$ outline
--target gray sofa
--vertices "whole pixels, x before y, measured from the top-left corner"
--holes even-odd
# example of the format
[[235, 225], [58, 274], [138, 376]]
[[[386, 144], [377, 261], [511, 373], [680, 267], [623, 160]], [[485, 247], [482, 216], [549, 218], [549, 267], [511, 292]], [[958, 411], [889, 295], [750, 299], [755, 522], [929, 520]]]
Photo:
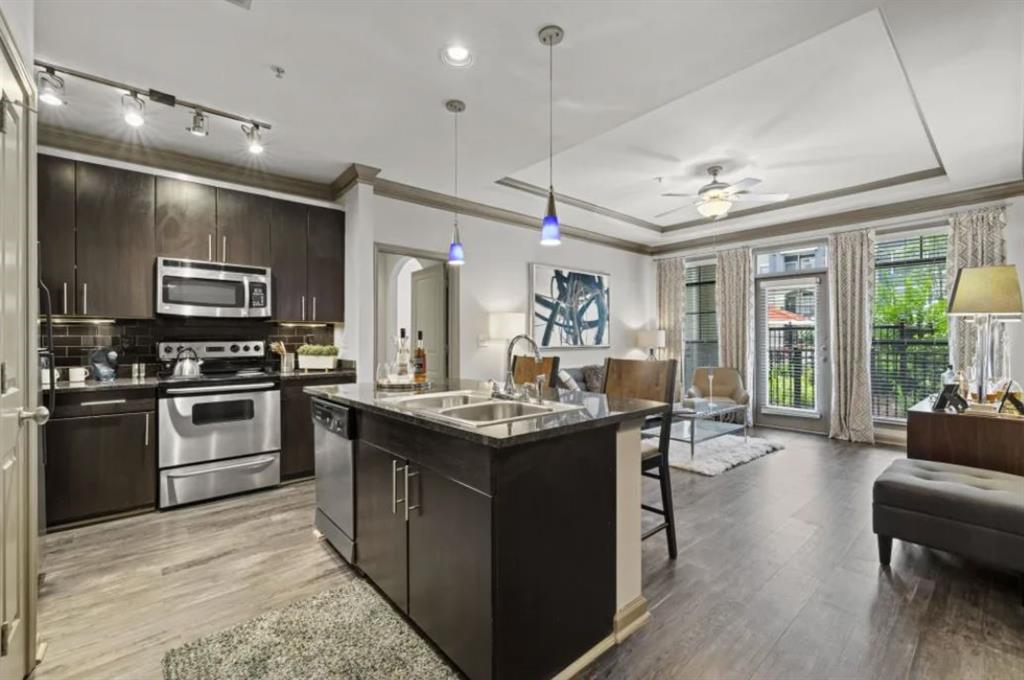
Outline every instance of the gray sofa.
[[893, 538], [911, 542], [950, 552], [1015, 573], [1021, 578], [1022, 592], [1024, 596], [1024, 476], [927, 460], [897, 459], [879, 476], [873, 486], [873, 528], [878, 540], [880, 563], [889, 565]]
[[[585, 373], [603, 372], [603, 366], [599, 365], [589, 365], [575, 368], [562, 367], [560, 371], [564, 370], [578, 385], [580, 390], [594, 392], [600, 391], [600, 387], [587, 385]], [[557, 386], [561, 388], [567, 388], [569, 387], [560, 376], [557, 382]]]

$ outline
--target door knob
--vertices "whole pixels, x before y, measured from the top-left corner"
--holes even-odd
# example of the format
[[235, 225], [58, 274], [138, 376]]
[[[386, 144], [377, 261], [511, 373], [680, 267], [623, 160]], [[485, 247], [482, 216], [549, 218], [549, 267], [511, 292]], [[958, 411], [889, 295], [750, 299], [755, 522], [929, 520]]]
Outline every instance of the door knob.
[[48, 422], [50, 415], [50, 411], [44, 406], [38, 406], [37, 408], [32, 410], [20, 409], [18, 413], [19, 423], [28, 420], [32, 421], [37, 425], [43, 425]]

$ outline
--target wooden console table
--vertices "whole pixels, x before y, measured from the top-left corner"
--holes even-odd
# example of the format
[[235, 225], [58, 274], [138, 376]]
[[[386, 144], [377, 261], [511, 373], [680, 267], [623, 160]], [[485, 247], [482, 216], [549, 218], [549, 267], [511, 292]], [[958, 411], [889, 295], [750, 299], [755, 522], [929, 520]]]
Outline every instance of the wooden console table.
[[907, 458], [937, 461], [1024, 475], [1024, 418], [949, 413], [931, 411], [932, 400], [928, 398], [918, 403], [908, 411], [907, 428]]

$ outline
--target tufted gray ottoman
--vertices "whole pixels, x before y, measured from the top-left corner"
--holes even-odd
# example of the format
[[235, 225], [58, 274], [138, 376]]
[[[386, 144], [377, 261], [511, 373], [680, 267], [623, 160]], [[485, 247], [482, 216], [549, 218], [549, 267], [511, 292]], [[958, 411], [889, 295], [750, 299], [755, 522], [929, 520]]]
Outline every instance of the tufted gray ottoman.
[[882, 564], [889, 565], [893, 537], [957, 554], [968, 558], [1017, 573], [1024, 589], [1024, 521], [1024, 477], [1000, 472], [925, 460], [897, 459], [879, 476], [873, 486], [873, 529], [878, 538], [879, 557]]

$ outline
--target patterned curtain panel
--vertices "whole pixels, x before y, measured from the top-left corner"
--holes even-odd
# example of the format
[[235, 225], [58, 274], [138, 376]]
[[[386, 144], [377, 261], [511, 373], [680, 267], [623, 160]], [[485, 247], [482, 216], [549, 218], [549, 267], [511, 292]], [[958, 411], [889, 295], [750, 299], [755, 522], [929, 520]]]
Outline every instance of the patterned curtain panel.
[[[715, 299], [717, 311], [719, 362], [721, 366], [734, 368], [739, 371], [744, 381], [744, 386], [749, 392], [752, 386], [754, 339], [754, 281], [751, 248], [744, 247], [721, 252], [717, 255], [717, 265]], [[751, 415], [748, 409], [747, 418], [749, 423]]]
[[[947, 258], [947, 276], [950, 290], [960, 268], [1002, 264], [1006, 264], [1006, 252], [1004, 234], [1006, 223], [1005, 207], [1000, 206], [956, 213], [951, 216], [949, 246]], [[950, 362], [956, 370], [963, 370], [968, 375], [974, 359], [976, 343], [976, 327], [964, 317], [951, 317], [949, 327]], [[992, 365], [995, 378], [1009, 375], [1007, 336], [1004, 332], [1004, 324], [994, 323], [993, 328], [995, 350]]]
[[829, 274], [832, 357], [832, 383], [830, 437], [858, 442], [874, 443], [870, 362], [871, 354], [875, 265], [875, 243], [873, 231], [860, 231], [852, 233], [834, 234], [829, 237]]
[[657, 290], [658, 328], [666, 331], [665, 359], [677, 359], [679, 373], [676, 378], [676, 392], [675, 399], [679, 399], [682, 379], [684, 338], [685, 302], [685, 262], [683, 257], [657, 260]]

